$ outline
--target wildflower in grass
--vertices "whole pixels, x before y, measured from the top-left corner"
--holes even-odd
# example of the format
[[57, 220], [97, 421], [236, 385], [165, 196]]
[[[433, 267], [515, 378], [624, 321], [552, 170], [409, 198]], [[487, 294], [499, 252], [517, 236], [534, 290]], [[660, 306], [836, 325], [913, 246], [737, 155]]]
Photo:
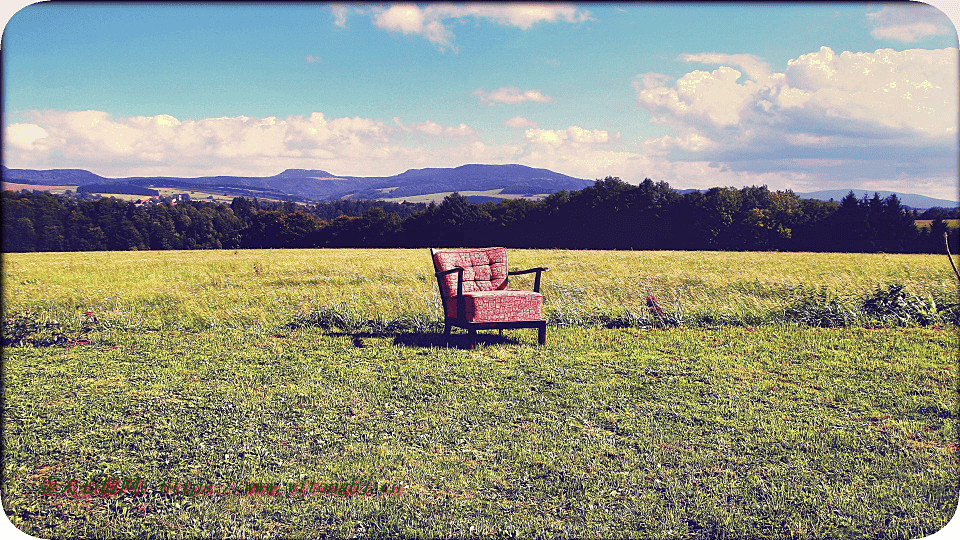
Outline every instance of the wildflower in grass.
[[665, 316], [663, 311], [654, 295], [650, 294], [646, 296], [646, 303], [648, 308], [652, 312], [661, 317]]

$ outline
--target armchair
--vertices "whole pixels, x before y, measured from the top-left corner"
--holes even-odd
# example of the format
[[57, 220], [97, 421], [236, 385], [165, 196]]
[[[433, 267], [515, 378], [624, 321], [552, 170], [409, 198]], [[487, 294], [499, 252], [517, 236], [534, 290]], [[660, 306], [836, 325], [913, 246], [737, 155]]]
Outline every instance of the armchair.
[[[542, 316], [543, 295], [539, 292], [542, 273], [549, 269], [542, 267], [510, 272], [507, 268], [507, 255], [505, 247], [453, 250], [430, 249], [444, 312], [444, 340], [448, 343], [451, 327], [455, 326], [466, 329], [475, 343], [478, 329], [489, 329], [538, 328], [538, 344], [544, 344], [546, 336], [546, 321]], [[533, 291], [507, 289], [509, 276], [532, 273], [536, 273]]]

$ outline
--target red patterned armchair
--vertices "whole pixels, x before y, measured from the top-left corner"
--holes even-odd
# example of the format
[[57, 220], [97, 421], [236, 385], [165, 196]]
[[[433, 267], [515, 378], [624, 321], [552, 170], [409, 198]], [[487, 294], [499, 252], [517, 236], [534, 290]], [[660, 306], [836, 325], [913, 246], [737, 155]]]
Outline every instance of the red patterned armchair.
[[[477, 330], [486, 329], [538, 328], [538, 343], [544, 344], [546, 336], [546, 322], [542, 315], [543, 295], [539, 292], [541, 273], [549, 269], [542, 267], [510, 272], [507, 267], [507, 255], [505, 247], [453, 250], [430, 249], [434, 265], [444, 312], [444, 340], [448, 343], [451, 325], [466, 329], [475, 343]], [[509, 276], [536, 272], [533, 291], [507, 289]]]

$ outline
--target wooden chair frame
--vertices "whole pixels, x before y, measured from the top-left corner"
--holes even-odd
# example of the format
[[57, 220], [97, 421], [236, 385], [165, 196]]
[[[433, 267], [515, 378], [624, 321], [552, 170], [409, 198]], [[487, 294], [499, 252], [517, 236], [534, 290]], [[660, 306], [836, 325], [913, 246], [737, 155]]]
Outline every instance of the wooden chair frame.
[[[457, 267], [448, 270], [435, 272], [437, 283], [441, 296], [441, 308], [444, 314], [444, 343], [448, 345], [451, 327], [455, 326], [467, 330], [471, 338], [471, 348], [475, 345], [477, 338], [477, 331], [483, 329], [498, 329], [502, 335], [503, 329], [530, 328], [538, 328], [538, 343], [541, 345], [545, 344], [546, 336], [546, 319], [487, 322], [472, 322], [460, 317], [447, 317], [443, 294], [442, 278], [448, 274], [457, 273], [457, 293], [455, 297], [457, 301], [457, 313], [461, 315], [465, 314], [465, 302], [463, 294], [463, 276], [464, 268]], [[536, 272], [533, 291], [540, 293], [541, 274], [549, 270], [547, 267], [537, 267], [518, 271], [507, 271], [507, 285], [509, 281], [509, 276], [527, 274]], [[439, 249], [430, 248], [431, 262], [435, 264], [434, 256]]]

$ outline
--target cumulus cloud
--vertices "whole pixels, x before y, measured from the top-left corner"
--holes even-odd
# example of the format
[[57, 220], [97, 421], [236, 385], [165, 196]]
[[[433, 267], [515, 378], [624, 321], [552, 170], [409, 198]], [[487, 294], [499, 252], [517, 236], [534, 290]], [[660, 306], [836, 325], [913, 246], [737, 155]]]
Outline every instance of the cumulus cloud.
[[417, 6], [411, 5], [394, 5], [387, 9], [376, 12], [373, 17], [374, 22], [377, 27], [389, 30], [402, 32], [404, 34], [420, 34], [443, 50], [452, 47], [451, 42], [453, 34], [438, 18], [428, 18], [428, 13]]
[[504, 125], [520, 129], [531, 128], [535, 128], [540, 126], [536, 122], [529, 120], [521, 116], [516, 116], [504, 122]]
[[315, 63], [320, 62], [320, 58], [317, 56], [312, 55], [308, 55], [305, 59], [307, 63]]
[[[529, 129], [525, 132], [525, 136], [528, 141], [537, 144], [545, 145], [556, 148], [563, 146], [569, 143], [576, 145], [583, 145], [604, 144], [610, 142], [611, 138], [609, 134], [606, 130], [595, 130], [585, 129], [578, 126], [571, 126], [564, 130], [551, 130], [535, 128]], [[616, 139], [619, 135], [614, 136]]]
[[14, 148], [24, 150], [34, 150], [36, 141], [48, 138], [48, 132], [39, 126], [31, 124], [10, 124], [5, 130], [4, 138], [5, 142]]
[[373, 8], [368, 11], [377, 27], [392, 31], [421, 35], [442, 50], [455, 49], [452, 44], [454, 36], [448, 25], [452, 21], [467, 19], [488, 20], [504, 25], [511, 26], [526, 30], [540, 22], [560, 22], [577, 23], [590, 20], [589, 12], [580, 10], [571, 5], [516, 4], [434, 4], [423, 7], [412, 4], [395, 4], [387, 8]]
[[879, 40], [890, 40], [905, 43], [913, 43], [930, 36], [951, 35], [957, 35], [948, 17], [939, 10], [931, 6], [917, 2], [885, 6], [879, 11], [866, 14], [873, 27], [870, 35]]
[[509, 104], [516, 104], [529, 101], [540, 103], [547, 103], [552, 101], [552, 97], [545, 95], [537, 90], [530, 90], [522, 91], [515, 87], [503, 87], [486, 93], [482, 88], [474, 91], [473, 95], [478, 96], [480, 104], [494, 105], [498, 103]]
[[330, 6], [331, 11], [334, 16], [334, 24], [342, 29], [347, 27], [346, 21], [348, 13], [348, 6], [338, 4], [334, 4]]
[[[345, 171], [349, 174], [394, 174], [392, 167], [414, 166], [407, 163], [425, 163], [431, 166], [450, 162], [452, 156], [488, 157], [515, 154], [516, 148], [475, 147], [476, 131], [466, 124], [444, 125], [429, 120], [405, 125], [396, 120], [394, 126], [374, 119], [356, 117], [328, 118], [321, 113], [303, 116], [256, 118], [244, 116], [183, 120], [167, 115], [116, 118], [103, 111], [37, 111], [21, 114], [30, 120], [5, 126], [5, 160], [10, 167], [34, 168], [79, 167], [107, 175], [128, 176], [160, 174], [190, 176], [214, 174], [271, 175], [287, 168], [314, 168]], [[412, 135], [434, 141], [436, 147], [422, 148], [405, 140]]]
[[611, 174], [629, 178], [656, 170], [649, 159], [636, 152], [617, 150], [620, 134], [577, 126], [558, 129], [542, 129], [518, 116], [512, 122], [525, 131], [512, 142], [496, 145], [480, 139], [477, 130], [464, 123], [446, 125], [432, 120], [405, 123], [397, 116], [389, 122], [359, 117], [330, 118], [319, 112], [306, 116], [256, 118], [244, 116], [183, 120], [167, 115], [118, 118], [101, 111], [36, 111], [18, 114], [25, 120], [5, 126], [5, 165], [16, 168], [81, 168], [112, 177], [162, 175], [177, 176], [236, 175], [269, 176], [288, 168], [322, 169], [335, 174], [366, 176], [389, 175], [420, 167], [453, 167], [468, 163], [517, 163], [554, 170], [585, 178], [601, 178]]
[[744, 54], [702, 53], [700, 54], [685, 54], [680, 56], [681, 60], [687, 62], [693, 62], [705, 64], [720, 64], [735, 67], [739, 67], [747, 77], [755, 81], [763, 81], [768, 78], [771, 72], [771, 67], [765, 60], [755, 55]]
[[434, 137], [441, 137], [449, 139], [456, 138], [473, 137], [477, 135], [477, 131], [462, 122], [456, 126], [445, 126], [429, 120], [425, 121], [408, 124], [404, 124], [399, 117], [393, 117], [394, 123], [403, 131], [409, 133], [416, 133]]
[[[749, 55], [698, 54], [681, 56], [685, 61], [725, 64], [712, 71], [692, 71], [676, 79], [649, 73], [638, 75], [633, 82], [638, 104], [651, 115], [652, 122], [674, 129], [677, 133], [642, 142], [644, 155], [667, 157], [675, 161], [721, 163], [720, 169], [736, 172], [803, 174], [806, 182], [813, 178], [876, 179], [907, 176], [945, 179], [956, 186], [958, 112], [957, 49], [850, 52], [837, 53], [826, 47], [789, 61], [785, 70], [775, 74], [763, 60]], [[841, 160], [843, 166], [826, 166], [832, 160]]]
[[674, 81], [661, 86], [652, 85], [650, 73], [639, 76], [634, 82], [638, 102], [659, 124], [695, 131], [728, 147], [752, 145], [773, 134], [782, 140], [788, 135], [808, 146], [816, 142], [834, 144], [843, 139], [943, 140], [957, 136], [958, 87], [956, 78], [957, 49], [896, 51], [885, 48], [872, 53], [836, 53], [825, 46], [820, 50], [789, 61], [785, 72], [765, 75], [762, 83], [751, 79], [740, 82], [741, 72], [724, 65], [711, 72], [693, 71]]

